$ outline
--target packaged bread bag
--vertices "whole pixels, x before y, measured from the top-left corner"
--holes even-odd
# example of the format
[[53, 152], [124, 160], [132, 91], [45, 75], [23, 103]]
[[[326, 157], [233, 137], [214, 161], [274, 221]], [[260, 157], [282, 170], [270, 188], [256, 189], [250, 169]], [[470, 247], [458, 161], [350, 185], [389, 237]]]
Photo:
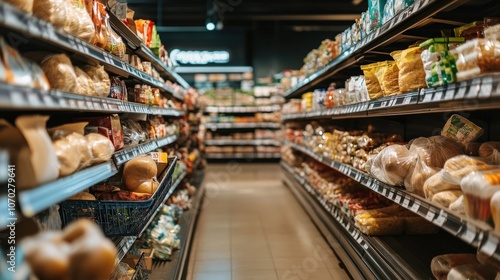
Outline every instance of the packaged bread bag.
[[400, 53], [397, 51], [390, 54], [396, 62], [399, 70], [399, 78], [398, 83], [400, 92], [404, 93], [420, 89], [427, 86], [425, 78], [425, 73], [421, 57], [421, 51], [419, 47], [414, 47], [401, 51]]

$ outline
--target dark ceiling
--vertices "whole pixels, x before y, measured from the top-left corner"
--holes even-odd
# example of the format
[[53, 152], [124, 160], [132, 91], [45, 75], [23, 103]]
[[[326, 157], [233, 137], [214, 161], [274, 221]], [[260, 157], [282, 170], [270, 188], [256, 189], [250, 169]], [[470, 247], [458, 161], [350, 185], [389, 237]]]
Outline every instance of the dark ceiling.
[[362, 0], [312, 0], [308, 1], [298, 0], [280, 0], [276, 1], [266, 0], [141, 0], [127, 0], [128, 6], [135, 11], [135, 18], [153, 19], [161, 31], [203, 31], [210, 10], [223, 20], [224, 29], [269, 30], [281, 31], [285, 30], [302, 31], [342, 31], [353, 23], [354, 19], [359, 17], [362, 12], [367, 10], [367, 2]]

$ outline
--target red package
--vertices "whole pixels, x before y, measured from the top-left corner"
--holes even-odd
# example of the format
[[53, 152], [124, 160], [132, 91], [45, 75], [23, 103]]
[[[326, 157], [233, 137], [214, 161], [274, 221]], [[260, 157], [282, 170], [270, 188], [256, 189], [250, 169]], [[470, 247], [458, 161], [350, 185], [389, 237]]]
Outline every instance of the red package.
[[100, 134], [108, 138], [113, 144], [116, 151], [124, 147], [124, 142], [122, 129], [119, 116], [115, 114], [112, 115], [100, 117], [76, 118], [73, 120], [80, 122], [88, 122], [90, 126], [95, 126], [95, 129], [91, 129], [92, 131]]

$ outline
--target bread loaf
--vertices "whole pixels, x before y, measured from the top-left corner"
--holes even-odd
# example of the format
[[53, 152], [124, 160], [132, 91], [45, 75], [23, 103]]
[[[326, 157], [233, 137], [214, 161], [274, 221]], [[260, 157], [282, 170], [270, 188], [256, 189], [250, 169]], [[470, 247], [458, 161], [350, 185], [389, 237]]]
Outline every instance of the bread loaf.
[[127, 162], [124, 167], [123, 174], [123, 178], [124, 184], [126, 189], [133, 192], [141, 192], [145, 193], [154, 194], [158, 185], [156, 181], [157, 171], [157, 166], [153, 159], [148, 156], [143, 155], [135, 158]]
[[425, 181], [423, 191], [424, 189], [425, 198], [432, 200], [432, 197], [436, 194], [440, 192], [454, 190], [460, 190], [460, 186], [459, 183], [457, 184], [448, 183], [444, 177], [448, 174], [447, 173], [444, 169], [429, 178]]
[[479, 151], [479, 156], [480, 156], [485, 159], [487, 163], [495, 165], [500, 165], [500, 142], [485, 142], [480, 146]]
[[444, 191], [437, 193], [436, 194], [432, 196], [431, 201], [439, 204], [447, 208], [451, 205], [450, 204], [454, 202], [463, 194], [461, 190], [447, 190], [449, 191]]
[[76, 93], [78, 92], [77, 83], [77, 77], [70, 59], [67, 55], [63, 54], [56, 54], [45, 57], [41, 63], [42, 70], [43, 70], [50, 84], [51, 88], [53, 88], [68, 92]]
[[106, 137], [102, 135], [95, 133], [91, 133], [85, 136], [88, 142], [92, 152], [92, 160], [91, 164], [101, 163], [109, 160], [113, 154], [115, 150], [113, 145], [111, 141]]
[[454, 140], [443, 136], [434, 136], [427, 138], [423, 137], [417, 138], [412, 141], [411, 146], [409, 150], [411, 154], [418, 154], [423, 162], [428, 166], [432, 168], [442, 168], [447, 160], [455, 156], [460, 155], [464, 153], [464, 149], [462, 145]]

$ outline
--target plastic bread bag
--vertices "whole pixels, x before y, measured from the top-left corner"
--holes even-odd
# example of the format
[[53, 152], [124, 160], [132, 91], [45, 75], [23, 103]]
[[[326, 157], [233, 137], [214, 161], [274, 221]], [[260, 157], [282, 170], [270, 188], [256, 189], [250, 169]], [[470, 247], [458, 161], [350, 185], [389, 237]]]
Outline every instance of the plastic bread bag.
[[464, 195], [461, 195], [459, 198], [449, 205], [449, 209], [453, 211], [460, 213], [458, 214], [466, 215], [466, 212], [464, 202]]
[[407, 190], [420, 196], [425, 197], [424, 189], [424, 185], [426, 181], [440, 170], [439, 168], [434, 168], [427, 165], [425, 161], [419, 153], [416, 161], [415, 168], [411, 171], [409, 173], [405, 180], [404, 184], [406, 189]]
[[411, 145], [409, 149], [410, 153], [414, 155], [419, 155], [420, 159], [428, 166], [432, 168], [442, 168], [447, 160], [455, 156], [463, 154], [464, 149], [462, 145], [452, 139], [442, 136], [433, 136], [428, 138], [422, 137], [412, 140]]
[[69, 175], [75, 172], [78, 168], [82, 160], [82, 156], [78, 149], [75, 148], [74, 144], [64, 137], [60, 139], [53, 142], [53, 146], [58, 160], [59, 166], [58, 171], [59, 169], [59, 175], [62, 177]]
[[94, 36], [91, 40], [90, 43], [102, 49], [104, 49], [107, 43], [109, 34], [108, 34], [105, 20], [107, 15], [106, 9], [105, 5], [96, 1], [86, 0], [86, 5], [87, 11], [91, 6], [91, 16], [95, 29]]
[[4, 1], [12, 5], [29, 14], [31, 14], [33, 9], [33, 4], [34, 0], [6, 0]]
[[452, 268], [462, 265], [467, 264], [479, 263], [475, 255], [473, 254], [447, 254], [445, 255], [440, 255], [433, 258], [431, 262], [431, 270], [434, 276], [438, 280], [447, 280], [448, 274]]
[[[51, 136], [54, 148], [58, 157], [60, 169], [60, 176], [65, 176], [84, 168], [90, 166], [93, 158], [92, 152], [89, 144], [87, 140], [83, 135], [85, 126], [89, 123], [86, 122], [81, 122], [77, 123], [71, 123], [51, 128], [48, 131]], [[76, 169], [72, 172], [73, 167], [76, 163]], [[78, 162], [77, 159], [81, 159]]]
[[442, 130], [441, 135], [454, 140], [465, 145], [470, 142], [477, 140], [484, 133], [483, 129], [467, 119], [457, 114], [453, 114], [447, 121]]
[[361, 66], [361, 71], [362, 69], [365, 77], [365, 82], [368, 93], [370, 100], [374, 100], [380, 98], [384, 96], [383, 92], [376, 74], [378, 69], [377, 67], [378, 63], [374, 63], [374, 64], [365, 65]]
[[401, 51], [397, 51], [390, 54], [396, 62], [399, 70], [399, 90], [403, 93], [413, 91], [427, 86], [425, 78], [425, 72], [423, 66], [421, 55], [421, 51], [419, 47], [414, 47]]
[[499, 165], [500, 165], [500, 142], [484, 142], [479, 148], [479, 156], [483, 158], [488, 164]]
[[94, 96], [103, 97], [107, 97], [110, 91], [111, 85], [110, 77], [106, 71], [105, 72], [104, 66], [96, 66], [86, 65], [81, 68], [92, 80], [94, 83], [94, 92], [95, 92]]
[[63, 54], [53, 54], [45, 57], [41, 63], [41, 67], [48, 79], [51, 87], [57, 89], [68, 92], [76, 93], [78, 90], [77, 77], [70, 59], [67, 55]]
[[496, 169], [494, 170], [482, 171], [474, 172], [464, 177], [461, 182], [461, 188], [464, 193], [464, 202], [467, 216], [488, 223], [492, 223], [492, 215], [490, 207], [490, 202], [493, 195], [500, 190], [500, 169]]
[[69, 33], [82, 40], [87, 42], [91, 42], [96, 32], [93, 21], [91, 16], [88, 12], [86, 6], [85, 0], [70, 0], [72, 4], [70, 7], [70, 12], [74, 15], [73, 19], [76, 23], [73, 29], [68, 31]]
[[113, 144], [108, 138], [100, 134], [96, 133], [90, 133], [85, 136], [88, 142], [92, 152], [92, 160], [91, 165], [104, 162], [110, 160], [115, 151]]
[[111, 28], [111, 24], [109, 22], [109, 16], [107, 13], [105, 16], [105, 24], [103, 27], [107, 29], [107, 41], [106, 45], [104, 49], [114, 55], [115, 55], [121, 59], [125, 54], [126, 50], [126, 47], [121, 37]]
[[396, 94], [400, 94], [399, 87], [399, 69], [396, 62], [392, 61], [387, 61], [387, 69], [382, 73], [380, 83], [383, 93], [384, 91], [384, 96], [387, 96]]
[[11, 164], [21, 167], [16, 170], [16, 185], [20, 190], [33, 188], [41, 184], [54, 180], [58, 177], [58, 162], [49, 136], [46, 129], [47, 116], [32, 115], [34, 116], [21, 116], [16, 119], [16, 127], [14, 127], [4, 120], [0, 120], [0, 147], [8, 150]]
[[424, 184], [423, 189], [425, 198], [431, 200], [435, 194], [446, 191], [460, 190], [460, 181], [456, 184], [453, 179], [449, 179], [451, 175], [444, 169], [442, 169], [437, 173], [427, 179]]
[[461, 190], [447, 190], [445, 191], [439, 192], [433, 195], [429, 200], [432, 202], [439, 204], [444, 207], [447, 208], [461, 196], [464, 194]]
[[50, 84], [45, 74], [39, 65], [31, 61], [25, 61], [25, 62], [32, 75], [33, 85], [34, 88], [39, 89], [46, 91], [50, 90]]
[[382, 150], [379, 154], [369, 159], [366, 165], [371, 169], [366, 171], [379, 180], [391, 185], [403, 185], [406, 178], [414, 168], [416, 163], [416, 157], [410, 155], [409, 150], [403, 145], [391, 145]]
[[95, 92], [94, 85], [94, 81], [80, 68], [75, 66], [74, 69], [75, 73], [77, 76], [78, 91], [77, 93], [84, 95], [93, 96]]
[[22, 86], [33, 86], [33, 81], [32, 76], [30, 70], [26, 64], [25, 61], [16, 50], [7, 44], [4, 39], [0, 37], [0, 49], [1, 57], [3, 64], [0, 68], [0, 73], [3, 72], [4, 74], [3, 79], [7, 82], [15, 85]]
[[70, 14], [69, 10], [71, 6], [66, 0], [34, 0], [33, 5], [33, 15], [41, 19], [50, 23], [57, 28], [67, 31], [68, 24], [67, 21], [72, 19], [68, 18]]

